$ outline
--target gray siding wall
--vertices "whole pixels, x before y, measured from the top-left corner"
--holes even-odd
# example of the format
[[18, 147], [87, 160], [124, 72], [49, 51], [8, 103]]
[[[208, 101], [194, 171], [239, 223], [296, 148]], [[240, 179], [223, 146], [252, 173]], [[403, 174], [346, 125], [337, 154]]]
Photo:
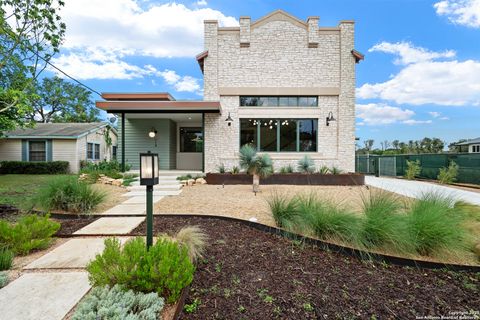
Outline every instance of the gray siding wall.
[[[131, 169], [139, 170], [139, 153], [150, 151], [159, 154], [160, 169], [165, 170], [176, 169], [176, 138], [175, 133], [176, 123], [168, 119], [128, 119], [128, 115], [125, 121], [125, 157], [126, 163], [132, 165]], [[122, 148], [121, 139], [121, 121], [119, 121], [118, 140], [118, 160], [121, 161]], [[148, 134], [152, 127], [158, 131], [154, 140], [148, 137]], [[156, 145], [155, 147], [155, 140], [156, 139]]]

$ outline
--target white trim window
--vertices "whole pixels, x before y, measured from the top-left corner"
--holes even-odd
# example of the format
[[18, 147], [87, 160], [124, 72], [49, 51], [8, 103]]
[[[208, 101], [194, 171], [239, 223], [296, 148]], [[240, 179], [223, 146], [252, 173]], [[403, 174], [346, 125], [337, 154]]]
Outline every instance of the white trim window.
[[87, 143], [87, 160], [100, 160], [100, 144], [96, 143]]
[[472, 153], [480, 153], [480, 144], [478, 145], [472, 145]]

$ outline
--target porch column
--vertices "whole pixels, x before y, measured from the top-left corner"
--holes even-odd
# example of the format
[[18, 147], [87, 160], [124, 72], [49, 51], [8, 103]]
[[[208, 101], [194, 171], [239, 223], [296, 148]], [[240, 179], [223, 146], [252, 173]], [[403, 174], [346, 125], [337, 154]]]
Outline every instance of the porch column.
[[203, 141], [202, 146], [202, 172], [205, 172], [205, 114], [206, 113], [202, 112], [202, 137]]
[[125, 113], [122, 113], [121, 116], [121, 147], [122, 151], [121, 160], [121, 168], [122, 172], [125, 172], [125, 149]]

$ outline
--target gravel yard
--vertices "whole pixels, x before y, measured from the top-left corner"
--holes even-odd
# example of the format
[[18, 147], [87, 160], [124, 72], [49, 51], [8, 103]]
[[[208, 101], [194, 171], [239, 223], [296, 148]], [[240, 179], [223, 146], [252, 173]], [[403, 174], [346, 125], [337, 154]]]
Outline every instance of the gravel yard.
[[[261, 191], [255, 195], [252, 191], [252, 185], [225, 185], [224, 187], [220, 185], [197, 185], [189, 187], [184, 187], [182, 192], [179, 196], [165, 197], [155, 205], [155, 213], [159, 214], [178, 213], [186, 214], [185, 213], [227, 216], [245, 219], [256, 218], [258, 222], [270, 225], [274, 225], [266, 200], [274, 193], [277, 192], [291, 196], [300, 193], [316, 192], [321, 198], [332, 200], [338, 203], [342, 203], [353, 209], [360, 209], [362, 196], [368, 196], [370, 191], [364, 186], [306, 186], [284, 185], [264, 185], [260, 187]], [[373, 192], [379, 191], [377, 189], [369, 188]]]

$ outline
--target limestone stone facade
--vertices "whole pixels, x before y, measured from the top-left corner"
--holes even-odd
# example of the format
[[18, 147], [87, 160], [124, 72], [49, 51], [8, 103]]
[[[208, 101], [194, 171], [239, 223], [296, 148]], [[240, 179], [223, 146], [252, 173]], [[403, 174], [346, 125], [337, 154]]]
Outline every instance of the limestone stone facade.
[[[306, 154], [310, 155], [318, 167], [325, 165], [330, 167], [335, 166], [346, 172], [354, 172], [355, 142], [355, 67], [356, 59], [352, 52], [354, 48], [354, 23], [350, 21], [341, 21], [337, 27], [319, 27], [319, 17], [311, 17], [304, 22], [282, 11], [276, 11], [253, 23], [249, 17], [240, 17], [240, 26], [236, 28], [224, 28], [219, 26], [217, 21], [205, 21], [204, 46], [208, 53], [203, 61], [204, 83], [204, 100], [221, 102], [221, 114], [205, 113], [205, 172], [214, 172], [221, 163], [228, 169], [238, 164], [238, 156], [240, 145], [240, 118], [279, 118], [318, 119], [317, 152], [269, 152], [276, 168], [290, 164], [296, 167], [297, 161]], [[240, 96], [318, 96], [318, 107], [240, 107]], [[330, 111], [336, 120], [326, 126], [325, 120]], [[234, 120], [231, 126], [227, 126], [225, 119], [229, 113]]]

